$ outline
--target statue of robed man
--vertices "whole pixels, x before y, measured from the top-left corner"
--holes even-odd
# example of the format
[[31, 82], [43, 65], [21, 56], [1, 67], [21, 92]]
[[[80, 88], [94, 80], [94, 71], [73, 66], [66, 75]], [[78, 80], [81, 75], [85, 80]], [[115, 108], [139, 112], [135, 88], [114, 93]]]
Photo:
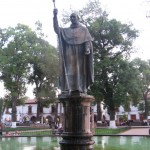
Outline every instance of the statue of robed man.
[[70, 27], [66, 28], [60, 28], [58, 24], [57, 18], [58, 10], [54, 9], [53, 13], [54, 13], [53, 23], [55, 32], [58, 36], [59, 40], [60, 56], [60, 69], [59, 80], [60, 88], [62, 92], [68, 92], [72, 94], [75, 93], [82, 93], [86, 94], [88, 88], [92, 83], [94, 81], [93, 60], [93, 55], [92, 38], [87, 28], [83, 26], [79, 23], [79, 18], [77, 14], [73, 13], [71, 14], [70, 19], [71, 23]]

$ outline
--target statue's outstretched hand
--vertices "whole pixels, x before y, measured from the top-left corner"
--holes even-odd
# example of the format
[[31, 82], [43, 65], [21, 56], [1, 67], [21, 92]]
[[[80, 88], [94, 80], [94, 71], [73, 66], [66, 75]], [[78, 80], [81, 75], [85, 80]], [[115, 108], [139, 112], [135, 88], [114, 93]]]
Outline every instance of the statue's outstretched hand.
[[86, 42], [85, 45], [85, 54], [88, 55], [90, 54], [91, 44], [90, 42]]
[[85, 51], [85, 55], [89, 55], [90, 53], [90, 49], [88, 49]]

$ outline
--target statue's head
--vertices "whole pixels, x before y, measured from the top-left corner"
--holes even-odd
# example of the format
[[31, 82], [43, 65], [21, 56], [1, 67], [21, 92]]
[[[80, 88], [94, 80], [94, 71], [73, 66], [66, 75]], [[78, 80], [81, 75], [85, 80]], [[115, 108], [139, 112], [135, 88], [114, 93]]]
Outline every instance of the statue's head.
[[70, 16], [70, 20], [72, 23], [73, 24], [78, 24], [79, 20], [79, 16], [75, 13], [72, 13]]

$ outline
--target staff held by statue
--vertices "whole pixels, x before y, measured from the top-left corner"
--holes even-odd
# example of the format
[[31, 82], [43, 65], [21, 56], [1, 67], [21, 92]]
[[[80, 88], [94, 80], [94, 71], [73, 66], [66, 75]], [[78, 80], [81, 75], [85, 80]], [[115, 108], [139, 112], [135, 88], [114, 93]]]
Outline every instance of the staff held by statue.
[[54, 8], [55, 9], [56, 8], [55, 5], [55, 0], [53, 0]]

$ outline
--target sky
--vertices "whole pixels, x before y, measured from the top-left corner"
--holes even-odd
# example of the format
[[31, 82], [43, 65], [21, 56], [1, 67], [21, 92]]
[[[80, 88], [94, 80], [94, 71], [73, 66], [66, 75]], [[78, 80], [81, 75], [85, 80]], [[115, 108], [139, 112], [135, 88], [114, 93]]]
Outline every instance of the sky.
[[[57, 46], [57, 39], [53, 29], [53, 10], [54, 6], [53, 4], [53, 0], [0, 0], [0, 28], [14, 27], [19, 23], [27, 25], [32, 28], [34, 29], [35, 27], [35, 22], [39, 20], [42, 23], [43, 27], [43, 31], [48, 37], [47, 39], [51, 45], [56, 46]], [[134, 43], [135, 48], [137, 51], [137, 53], [131, 56], [134, 57], [132, 58], [139, 57], [144, 60], [150, 59], [150, 17], [146, 17], [147, 15], [148, 10], [150, 10], [150, 0], [100, 0], [102, 7], [102, 9], [107, 11], [108, 14], [109, 12], [109, 17], [110, 19], [114, 18], [123, 23], [129, 23], [131, 22], [136, 29], [139, 30], [139, 36]], [[55, 4], [57, 9], [58, 9], [58, 17], [61, 21], [63, 9], [64, 10], [68, 10], [71, 8], [75, 10], [81, 9], [81, 8], [85, 7], [89, 0], [55, 0]], [[31, 98], [33, 97], [32, 92], [32, 87], [30, 86], [29, 85], [27, 95]], [[0, 92], [0, 97], [4, 95], [3, 84], [0, 84], [0, 90], [3, 91], [3, 92]]]

